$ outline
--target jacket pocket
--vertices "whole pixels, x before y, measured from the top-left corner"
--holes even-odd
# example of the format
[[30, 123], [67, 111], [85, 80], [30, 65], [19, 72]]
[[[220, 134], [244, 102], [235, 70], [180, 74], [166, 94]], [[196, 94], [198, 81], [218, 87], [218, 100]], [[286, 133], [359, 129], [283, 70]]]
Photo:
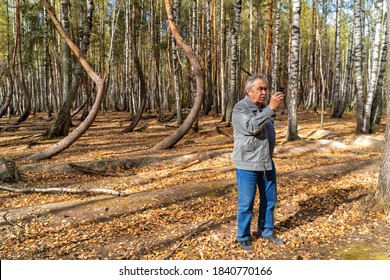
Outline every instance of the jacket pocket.
[[251, 142], [253, 143], [249, 143], [242, 146], [241, 153], [241, 160], [247, 162], [257, 162], [259, 159], [259, 151], [257, 151], [259, 147], [259, 143], [255, 143]]

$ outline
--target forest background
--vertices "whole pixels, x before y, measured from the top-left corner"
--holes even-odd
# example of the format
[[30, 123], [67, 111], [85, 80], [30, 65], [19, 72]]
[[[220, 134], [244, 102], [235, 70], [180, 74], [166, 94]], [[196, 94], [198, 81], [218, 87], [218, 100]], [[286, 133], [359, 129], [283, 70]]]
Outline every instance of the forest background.
[[[287, 96], [279, 121], [285, 130], [279, 132], [286, 143], [295, 140], [297, 146], [303, 145], [298, 124], [302, 125], [306, 119], [319, 117], [317, 133], [329, 133], [324, 130], [327, 122], [338, 120], [345, 124], [355, 118], [356, 124], [352, 130], [334, 125], [333, 130], [347, 130], [351, 134], [364, 134], [385, 135], [380, 171], [371, 185], [379, 188], [369, 191], [376, 193], [382, 205], [389, 202], [389, 152], [385, 125], [389, 115], [386, 111], [389, 91], [386, 73], [388, 34], [387, 1], [272, 1], [227, 1], [221, 0], [167, 1], [16, 1], [1, 0], [0, 33], [3, 39], [0, 43], [0, 87], [3, 147], [4, 165], [13, 160], [20, 166], [27, 165], [32, 161], [42, 161], [53, 169], [58, 161], [67, 163], [79, 172], [115, 176], [115, 168], [127, 166], [118, 164], [114, 168], [101, 170], [90, 164], [80, 166], [80, 160], [69, 155], [68, 148], [90, 135], [95, 119], [119, 124], [116, 129], [133, 136], [156, 127], [165, 122], [172, 122], [165, 129], [171, 132], [163, 138], [153, 134], [142, 138], [146, 147], [139, 144], [138, 149], [155, 152], [173, 147], [192, 129], [192, 133], [200, 133], [207, 128], [206, 122], [213, 120], [218, 135], [231, 136], [230, 120], [233, 106], [243, 95], [243, 85], [249, 74], [257, 72], [266, 73], [270, 79], [270, 94], [282, 87]], [[32, 190], [30, 184], [25, 184], [14, 169], [10, 176], [17, 183], [4, 191], [4, 209], [3, 222], [8, 242], [21, 242], [20, 225], [6, 217], [16, 199], [5, 191], [20, 192], [20, 187]], [[375, 213], [375, 222], [388, 227], [387, 206]], [[14, 258], [47, 257], [52, 254], [26, 255], [15, 247], [14, 255], [2, 252], [4, 256]], [[42, 175], [41, 181], [66, 181], [63, 174], [56, 179]], [[23, 176], [31, 181], [37, 174], [27, 169]], [[136, 248], [132, 248], [134, 258], [146, 257]], [[13, 206], [26, 207], [31, 205], [18, 201]], [[99, 157], [92, 153], [87, 159], [94, 162]], [[375, 147], [366, 147], [374, 153], [379, 153]], [[192, 154], [197, 150], [189, 149], [183, 154]], [[58, 167], [60, 175], [68, 167]], [[23, 136], [16, 132], [20, 129], [25, 129]], [[29, 147], [21, 151], [14, 148], [24, 146]], [[185, 144], [192, 144], [194, 140], [189, 138]], [[34, 164], [33, 171], [40, 172], [38, 167]], [[112, 139], [101, 146], [110, 146]], [[34, 198], [47, 200], [46, 195]], [[205, 143], [204, 149], [210, 149], [210, 145]], [[51, 188], [59, 192], [65, 189]]]

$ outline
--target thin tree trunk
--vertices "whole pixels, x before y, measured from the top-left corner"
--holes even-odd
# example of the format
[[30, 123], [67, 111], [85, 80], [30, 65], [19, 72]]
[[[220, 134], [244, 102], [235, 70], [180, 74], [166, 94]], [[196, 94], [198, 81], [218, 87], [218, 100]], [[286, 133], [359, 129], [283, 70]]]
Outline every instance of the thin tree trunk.
[[[267, 24], [268, 22], [267, 34], [266, 38], [265, 55], [265, 67], [266, 67], [265, 71], [266, 75], [271, 76], [272, 51], [273, 41], [273, 10], [274, 2], [273, 0], [269, 0], [268, 3], [268, 19]], [[272, 80], [271, 83], [272, 85]]]
[[301, 4], [300, 0], [292, 0], [292, 18], [291, 41], [291, 54], [289, 76], [288, 116], [288, 124], [286, 137], [286, 141], [291, 141], [299, 139], [298, 132], [298, 122], [297, 113], [298, 101], [299, 79], [299, 60], [300, 38], [300, 26]]
[[213, 101], [213, 94], [212, 73], [212, 68], [211, 47], [211, 25], [210, 4], [210, 0], [206, 0], [205, 4], [206, 24], [206, 57], [207, 65], [206, 86], [205, 100], [204, 109], [204, 115], [208, 115], [211, 110]]
[[21, 90], [24, 97], [25, 106], [24, 110], [22, 114], [16, 123], [19, 124], [23, 122], [27, 119], [30, 114], [31, 110], [31, 98], [26, 86], [25, 81], [23, 62], [22, 48], [21, 27], [20, 3], [21, 1], [16, 0], [16, 28], [15, 49], [14, 57], [18, 56], [19, 58], [18, 64], [19, 68], [19, 72], [16, 76], [18, 81], [20, 90]]
[[253, 5], [252, 0], [248, 0], [249, 24], [249, 69], [250, 73], [253, 73]]
[[356, 131], [358, 134], [363, 133], [363, 125], [364, 103], [363, 78], [362, 59], [362, 48], [363, 44], [362, 40], [361, 19], [361, 0], [355, 0], [354, 13], [354, 43], [355, 55], [354, 59], [355, 73], [355, 78], [357, 97], [357, 126]]
[[0, 118], [4, 115], [5, 115], [7, 111], [10, 106], [12, 100], [13, 86], [12, 76], [7, 66], [2, 64], [0, 61], [0, 66], [6, 78], [6, 84], [7, 94], [3, 101], [2, 107], [0, 109]]
[[[172, 51], [173, 73], [173, 78], [174, 92], [176, 109], [177, 123], [179, 125], [183, 124], [182, 108], [181, 110], [182, 103], [180, 91], [179, 80], [179, 67], [177, 43], [172, 34], [172, 47], [171, 51]], [[174, 16], [174, 20], [178, 22], [179, 6], [178, 1], [182, 1], [180, 0], [173, 0], [173, 8], [172, 12]]]
[[236, 82], [237, 80], [237, 75], [238, 53], [238, 43], [239, 33], [241, 22], [241, 18], [242, 0], [236, 0], [234, 7], [234, 15], [233, 28], [231, 42], [231, 54], [230, 77], [230, 90], [227, 96], [226, 116], [225, 119], [228, 124], [230, 124], [232, 116], [233, 109], [237, 95], [238, 97], [237, 88], [238, 86]]
[[372, 133], [371, 122], [372, 111], [372, 107], [375, 96], [378, 78], [380, 65], [380, 47], [382, 24], [382, 14], [383, 0], [377, 1], [375, 14], [376, 18], [375, 37], [373, 46], [372, 57], [372, 61], [367, 96], [364, 108], [363, 128], [362, 131], [364, 134]]
[[274, 40], [273, 45], [272, 66], [272, 77], [271, 92], [276, 92], [278, 89], [278, 71], [279, 51], [279, 36], [280, 20], [280, 16], [281, 0], [277, 0], [277, 6], [275, 12], [275, 25]]
[[338, 116], [339, 108], [341, 100], [340, 87], [341, 62], [340, 55], [340, 43], [341, 45], [340, 38], [340, 33], [341, 24], [340, 26], [341, 6], [341, 0], [337, 0], [336, 5], [336, 18], [335, 51], [335, 70], [333, 88], [333, 100], [334, 98], [333, 106], [333, 110], [332, 117], [336, 117]]
[[223, 120], [226, 120], [226, 104], [227, 100], [226, 77], [226, 36], [225, 17], [225, 13], [224, 0], [221, 0], [220, 7], [221, 11], [220, 12], [220, 62], [221, 60], [220, 67], [220, 73], [221, 95], [221, 111], [223, 118]]
[[43, 42], [43, 100], [48, 119], [52, 118], [52, 113], [49, 102], [49, 79], [50, 67], [49, 63], [50, 59], [49, 54], [49, 42], [48, 44], [49, 33], [48, 31], [49, 27], [47, 15], [46, 11], [44, 8], [43, 15], [44, 32], [43, 37], [44, 35]]
[[147, 96], [145, 83], [144, 76], [141, 64], [138, 56], [136, 44], [136, 18], [136, 1], [132, 0], [132, 38], [133, 58], [134, 62], [137, 72], [140, 83], [140, 95], [141, 101], [136, 115], [134, 119], [130, 125], [123, 130], [123, 132], [132, 132], [139, 122], [141, 118], [146, 105]]
[[176, 41], [179, 46], [184, 52], [193, 68], [194, 74], [196, 81], [196, 89], [197, 95], [193, 106], [189, 114], [183, 123], [173, 134], [162, 141], [156, 145], [151, 149], [155, 150], [168, 149], [173, 147], [188, 131], [197, 117], [202, 105], [204, 97], [204, 75], [200, 65], [199, 60], [190, 46], [186, 44], [183, 38], [182, 38], [176, 25], [172, 9], [172, 5], [170, 0], [165, 0], [165, 5], [168, 17], [170, 29]]
[[384, 77], [386, 69], [386, 64], [387, 60], [386, 60], [388, 52], [387, 49], [388, 49], [387, 38], [388, 36], [386, 26], [384, 25], [383, 27], [384, 31], [383, 38], [383, 42], [381, 58], [378, 79], [377, 84], [375, 88], [374, 100], [373, 101], [371, 116], [371, 123], [370, 128], [372, 133], [375, 125], [380, 123], [383, 105], [385, 100], [382, 97], [384, 89]]

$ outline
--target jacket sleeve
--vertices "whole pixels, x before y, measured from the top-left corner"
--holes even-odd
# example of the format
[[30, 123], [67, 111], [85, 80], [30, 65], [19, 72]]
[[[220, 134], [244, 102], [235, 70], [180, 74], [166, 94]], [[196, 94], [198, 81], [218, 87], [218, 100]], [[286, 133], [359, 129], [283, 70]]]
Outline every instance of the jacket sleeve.
[[241, 104], [240, 105], [236, 104], [239, 105], [234, 107], [232, 117], [232, 123], [235, 130], [237, 130], [244, 135], [254, 135], [258, 134], [261, 130], [265, 129], [265, 127], [275, 114], [273, 110], [266, 106], [259, 114], [255, 115], [247, 108]]

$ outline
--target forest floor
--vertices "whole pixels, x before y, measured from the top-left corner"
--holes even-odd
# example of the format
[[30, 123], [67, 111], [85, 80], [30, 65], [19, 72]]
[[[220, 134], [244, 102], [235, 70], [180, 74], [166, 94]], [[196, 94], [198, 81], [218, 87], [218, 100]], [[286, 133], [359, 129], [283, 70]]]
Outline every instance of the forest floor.
[[[302, 111], [299, 115], [299, 133], [301, 140], [285, 143], [287, 116], [278, 114], [275, 123], [278, 140], [274, 158], [278, 174], [278, 203], [275, 211], [276, 235], [285, 241], [284, 245], [278, 246], [254, 237], [254, 252], [248, 253], [241, 250], [235, 241], [237, 189], [235, 183], [235, 170], [230, 158], [233, 145], [232, 129], [212, 115], [199, 117], [199, 132], [190, 131], [173, 149], [155, 152], [149, 149], [176, 129], [174, 125], [157, 121], [156, 116], [146, 115], [138, 126], [141, 130], [126, 134], [121, 132], [130, 122], [128, 114], [108, 112], [99, 116], [86, 134], [67, 150], [51, 159], [35, 163], [25, 161], [26, 157], [52, 145], [59, 140], [46, 140], [41, 137], [49, 123], [43, 115], [31, 116], [24, 124], [14, 126], [15, 119], [0, 118], [0, 156], [15, 161], [25, 182], [7, 184], [15, 188], [44, 188], [63, 187], [79, 189], [103, 188], [120, 191], [123, 195], [51, 193], [20, 193], [0, 191], [0, 230], [1, 236], [0, 259], [181, 259], [201, 260], [222, 259], [307, 259], [362, 259], [369, 260], [390, 259], [390, 210], [376, 206], [375, 194], [385, 125], [380, 123], [375, 134], [363, 137], [355, 136], [356, 119], [352, 113], [346, 113], [342, 119], [333, 119], [326, 113], [323, 126], [320, 130], [320, 114]], [[256, 202], [252, 230], [255, 235], [258, 206]], [[75, 165], [87, 167], [84, 171], [74, 168]], [[75, 126], [80, 123], [77, 118], [72, 121]]]

